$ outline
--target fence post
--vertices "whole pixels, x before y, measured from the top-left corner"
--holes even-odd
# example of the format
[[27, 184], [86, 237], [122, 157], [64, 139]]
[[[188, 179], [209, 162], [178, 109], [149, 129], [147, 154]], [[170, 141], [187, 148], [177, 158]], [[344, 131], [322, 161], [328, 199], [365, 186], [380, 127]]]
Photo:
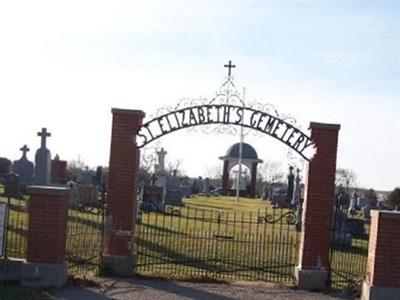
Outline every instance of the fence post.
[[113, 119], [108, 179], [108, 186], [104, 240], [103, 251], [103, 265], [111, 270], [112, 273], [119, 276], [132, 276], [136, 263], [136, 242], [134, 238], [137, 204], [137, 189], [138, 173], [140, 153], [137, 147], [136, 139], [137, 133], [141, 126], [145, 115], [143, 111], [135, 110], [118, 109], [112, 108]]
[[311, 140], [315, 143], [317, 150], [315, 155], [308, 165], [308, 175], [306, 179], [302, 223], [302, 228], [300, 244], [300, 252], [299, 265], [295, 271], [295, 277], [299, 288], [310, 290], [320, 290], [325, 288], [329, 273], [329, 260], [331, 229], [334, 201], [335, 180], [338, 134], [341, 125], [317, 123], [310, 123], [311, 135]]
[[67, 279], [66, 246], [66, 233], [68, 212], [69, 188], [44, 186], [28, 186], [27, 191], [30, 196], [28, 203], [28, 209], [29, 221], [27, 245], [27, 263], [21, 266], [22, 284], [27, 286], [42, 287], [59, 287], [65, 284]]
[[369, 243], [368, 255], [366, 271], [366, 277], [363, 283], [362, 290], [362, 300], [393, 299], [400, 299], [400, 258], [399, 254], [400, 244], [400, 237], [399, 233], [400, 223], [400, 212], [380, 211], [374, 209], [371, 213], [371, 219]]

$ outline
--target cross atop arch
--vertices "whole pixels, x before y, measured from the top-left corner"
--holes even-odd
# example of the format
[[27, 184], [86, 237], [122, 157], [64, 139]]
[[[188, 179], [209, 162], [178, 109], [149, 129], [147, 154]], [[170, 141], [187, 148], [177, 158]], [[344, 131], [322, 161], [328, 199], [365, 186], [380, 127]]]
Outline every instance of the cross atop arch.
[[224, 65], [225, 68], [228, 68], [228, 75], [230, 78], [231, 74], [231, 69], [236, 67], [236, 65], [233, 65], [230, 59], [229, 62], [229, 63]]

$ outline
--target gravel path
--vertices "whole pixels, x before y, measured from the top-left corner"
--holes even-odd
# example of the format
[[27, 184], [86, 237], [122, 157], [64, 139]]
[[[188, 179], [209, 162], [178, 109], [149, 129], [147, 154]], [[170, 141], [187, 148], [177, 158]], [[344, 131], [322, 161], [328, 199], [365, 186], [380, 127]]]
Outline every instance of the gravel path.
[[208, 300], [257, 299], [269, 300], [270, 299], [276, 299], [280, 300], [287, 299], [293, 300], [308, 299], [318, 299], [327, 300], [340, 299], [320, 293], [313, 293], [302, 291], [289, 287], [260, 282], [209, 283], [189, 282], [143, 279], [105, 279], [94, 279], [96, 283], [91, 287], [65, 287], [57, 290], [54, 294], [54, 299], [77, 300], [92, 300], [96, 299], [105, 300], [131, 300], [135, 299], [146, 300], [195, 299]]

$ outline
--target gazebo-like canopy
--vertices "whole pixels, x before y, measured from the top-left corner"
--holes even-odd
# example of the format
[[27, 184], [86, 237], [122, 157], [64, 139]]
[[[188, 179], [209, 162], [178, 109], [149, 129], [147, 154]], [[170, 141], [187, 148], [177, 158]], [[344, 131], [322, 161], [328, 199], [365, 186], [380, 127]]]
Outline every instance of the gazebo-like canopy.
[[[255, 190], [257, 174], [257, 164], [263, 162], [260, 158], [259, 160], [256, 150], [252, 146], [246, 143], [242, 143], [242, 162], [245, 166], [249, 168], [251, 173], [251, 180], [249, 194], [250, 198], [255, 198]], [[229, 181], [229, 175], [231, 170], [239, 163], [239, 159], [240, 143], [236, 143], [229, 147], [225, 155], [218, 158], [223, 161], [223, 175], [222, 179], [223, 185], [223, 194], [228, 196], [229, 188], [228, 189]]]

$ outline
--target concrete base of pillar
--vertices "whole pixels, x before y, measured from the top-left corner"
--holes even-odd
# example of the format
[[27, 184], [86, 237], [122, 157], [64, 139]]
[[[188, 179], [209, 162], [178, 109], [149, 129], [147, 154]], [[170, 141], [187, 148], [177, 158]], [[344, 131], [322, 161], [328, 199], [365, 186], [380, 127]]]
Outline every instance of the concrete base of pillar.
[[324, 290], [326, 287], [327, 280], [328, 278], [329, 272], [324, 270], [304, 269], [300, 268], [301, 267], [296, 267], [295, 270], [295, 275], [296, 283], [299, 289], [307, 290], [311, 291]]
[[26, 261], [21, 259], [0, 259], [0, 281], [8, 280], [15, 281], [19, 281], [21, 278], [21, 271], [22, 265], [26, 263]]
[[28, 262], [21, 265], [21, 283], [23, 286], [47, 288], [48, 287], [60, 287], [64, 285], [67, 281], [67, 262], [60, 264], [54, 264], [32, 263]]
[[361, 300], [376, 300], [380, 299], [391, 300], [395, 300], [400, 299], [400, 287], [390, 287], [374, 286], [369, 283], [366, 281], [363, 282]]
[[136, 257], [132, 256], [124, 256], [108, 255], [104, 255], [103, 258], [103, 267], [108, 268], [110, 272], [114, 275], [122, 277], [130, 277], [134, 275], [136, 264]]

